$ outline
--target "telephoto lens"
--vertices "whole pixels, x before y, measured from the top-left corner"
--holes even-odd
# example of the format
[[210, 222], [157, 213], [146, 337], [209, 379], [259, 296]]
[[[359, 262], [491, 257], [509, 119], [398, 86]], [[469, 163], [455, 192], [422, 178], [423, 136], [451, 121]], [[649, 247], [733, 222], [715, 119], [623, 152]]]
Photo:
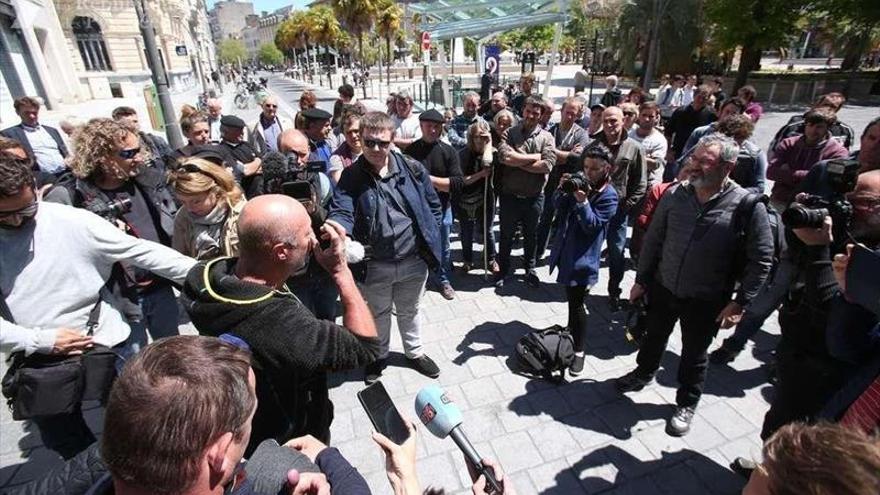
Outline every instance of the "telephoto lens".
[[586, 180], [584, 176], [579, 174], [572, 175], [561, 183], [561, 190], [567, 194], [572, 194], [576, 191], [581, 190], [587, 190], [587, 185]]
[[798, 228], [822, 228], [825, 217], [829, 215], [829, 210], [826, 208], [810, 208], [801, 204], [795, 203], [783, 212], [781, 216], [783, 223], [788, 227], [793, 229]]

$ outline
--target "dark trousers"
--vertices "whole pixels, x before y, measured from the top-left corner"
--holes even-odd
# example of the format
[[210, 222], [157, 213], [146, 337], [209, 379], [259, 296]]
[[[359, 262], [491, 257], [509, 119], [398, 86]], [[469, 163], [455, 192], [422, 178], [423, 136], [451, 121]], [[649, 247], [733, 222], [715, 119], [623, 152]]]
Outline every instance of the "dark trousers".
[[473, 263], [473, 248], [474, 232], [476, 228], [484, 229], [482, 235], [484, 248], [487, 252], [487, 257], [490, 262], [495, 259], [496, 253], [495, 238], [493, 228], [493, 223], [495, 212], [494, 198], [489, 197], [492, 201], [486, 204], [485, 215], [483, 215], [483, 209], [481, 206], [474, 219], [464, 214], [456, 213], [459, 215], [460, 235], [462, 247], [462, 259], [468, 263]]
[[626, 266], [625, 253], [625, 249], [627, 237], [628, 214], [626, 209], [621, 205], [609, 222], [606, 236], [607, 252], [607, 261], [609, 269], [609, 274], [608, 293], [612, 296], [619, 296], [621, 292], [620, 288], [620, 284], [623, 278]]
[[648, 296], [646, 334], [637, 357], [637, 372], [646, 375], [652, 375], [658, 369], [670, 335], [677, 320], [681, 323], [682, 349], [677, 376], [679, 384], [676, 400], [678, 407], [696, 407], [703, 390], [708, 360], [707, 351], [719, 328], [716, 318], [727, 302], [729, 298], [719, 298], [713, 301], [677, 297], [659, 283], [654, 283], [649, 287]]
[[66, 460], [70, 459], [96, 441], [96, 438], [84, 420], [80, 404], [78, 404], [72, 413], [32, 419], [31, 422], [36, 425], [43, 443], [47, 448], [56, 452]]
[[797, 421], [812, 421], [828, 401], [844, 384], [847, 376], [842, 365], [828, 358], [818, 358], [793, 348], [783, 340], [777, 348], [776, 358], [777, 366], [776, 371], [778, 380], [774, 390], [774, 398], [764, 420], [760, 437], [765, 441], [779, 428], [789, 423]]
[[548, 200], [544, 202], [538, 224], [537, 231], [536, 260], [540, 261], [542, 259], [553, 231], [553, 221], [555, 217], [556, 208], [552, 201]]
[[524, 253], [523, 254], [524, 266], [527, 272], [534, 271], [536, 264], [535, 256], [536, 250], [536, 229], [542, 210], [544, 199], [543, 195], [529, 198], [523, 198], [511, 195], [500, 195], [500, 237], [499, 266], [501, 275], [508, 275], [510, 271], [510, 255], [517, 224], [522, 224], [522, 229]]
[[585, 304], [585, 297], [589, 292], [589, 288], [585, 286], [570, 286], [566, 288], [566, 297], [568, 304], [568, 328], [573, 338], [575, 351], [584, 353], [586, 345], [587, 321], [587, 314]]

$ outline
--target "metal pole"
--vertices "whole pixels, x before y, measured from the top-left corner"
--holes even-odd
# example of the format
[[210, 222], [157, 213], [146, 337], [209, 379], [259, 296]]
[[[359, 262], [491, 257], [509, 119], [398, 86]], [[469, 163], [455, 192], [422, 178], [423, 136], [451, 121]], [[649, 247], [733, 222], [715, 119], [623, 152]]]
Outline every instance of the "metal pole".
[[450, 97], [448, 81], [448, 77], [446, 57], [444, 42], [440, 41], [438, 44], [438, 58], [440, 59], [441, 67], [441, 82], [443, 101], [443, 106], [445, 107], [449, 106]]
[[147, 58], [151, 71], [153, 83], [156, 87], [159, 104], [163, 114], [163, 123], [169, 144], [175, 150], [185, 145], [168, 88], [167, 74], [160, 58], [156, 42], [154, 28], [149, 18], [142, 0], [133, 0], [143, 40]]
[[552, 81], [552, 76], [555, 63], [558, 54], [558, 50], [562, 32], [562, 22], [555, 24], [555, 30], [552, 48], [552, 57], [548, 68], [547, 73], [543, 94], [545, 98], [549, 96], [549, 92]]

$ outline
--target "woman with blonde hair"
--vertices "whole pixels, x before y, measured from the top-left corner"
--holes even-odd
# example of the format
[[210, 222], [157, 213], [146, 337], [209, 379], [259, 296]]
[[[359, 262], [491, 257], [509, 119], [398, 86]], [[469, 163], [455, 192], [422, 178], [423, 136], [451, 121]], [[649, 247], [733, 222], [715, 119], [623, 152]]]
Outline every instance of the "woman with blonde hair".
[[484, 250], [481, 262], [476, 266], [483, 266], [487, 272], [497, 273], [499, 269], [496, 260], [496, 247], [492, 225], [495, 214], [495, 196], [492, 181], [493, 171], [499, 166], [497, 154], [491, 144], [491, 129], [488, 122], [479, 119], [467, 129], [467, 147], [459, 151], [459, 160], [463, 176], [463, 186], [453, 201], [454, 216], [459, 220], [462, 246], [463, 271], [468, 273], [474, 266], [473, 246], [474, 232], [478, 225], [482, 232]]
[[203, 260], [224, 256], [236, 256], [238, 252], [237, 221], [246, 202], [241, 190], [237, 185], [231, 173], [223, 167], [201, 158], [192, 157], [181, 161], [178, 167], [168, 172], [168, 183], [181, 205], [174, 221], [174, 233], [172, 239], [172, 247], [183, 254]]

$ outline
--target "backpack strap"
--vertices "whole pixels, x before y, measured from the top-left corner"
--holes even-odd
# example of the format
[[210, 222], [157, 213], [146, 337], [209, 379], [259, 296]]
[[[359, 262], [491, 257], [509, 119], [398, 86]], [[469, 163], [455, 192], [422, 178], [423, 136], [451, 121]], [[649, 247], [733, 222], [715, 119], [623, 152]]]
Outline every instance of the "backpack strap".
[[765, 194], [749, 192], [741, 199], [734, 212], [732, 219], [732, 224], [737, 235], [744, 237], [754, 212], [755, 208], [759, 203], [763, 203], [766, 207], [769, 203], [769, 198]]

